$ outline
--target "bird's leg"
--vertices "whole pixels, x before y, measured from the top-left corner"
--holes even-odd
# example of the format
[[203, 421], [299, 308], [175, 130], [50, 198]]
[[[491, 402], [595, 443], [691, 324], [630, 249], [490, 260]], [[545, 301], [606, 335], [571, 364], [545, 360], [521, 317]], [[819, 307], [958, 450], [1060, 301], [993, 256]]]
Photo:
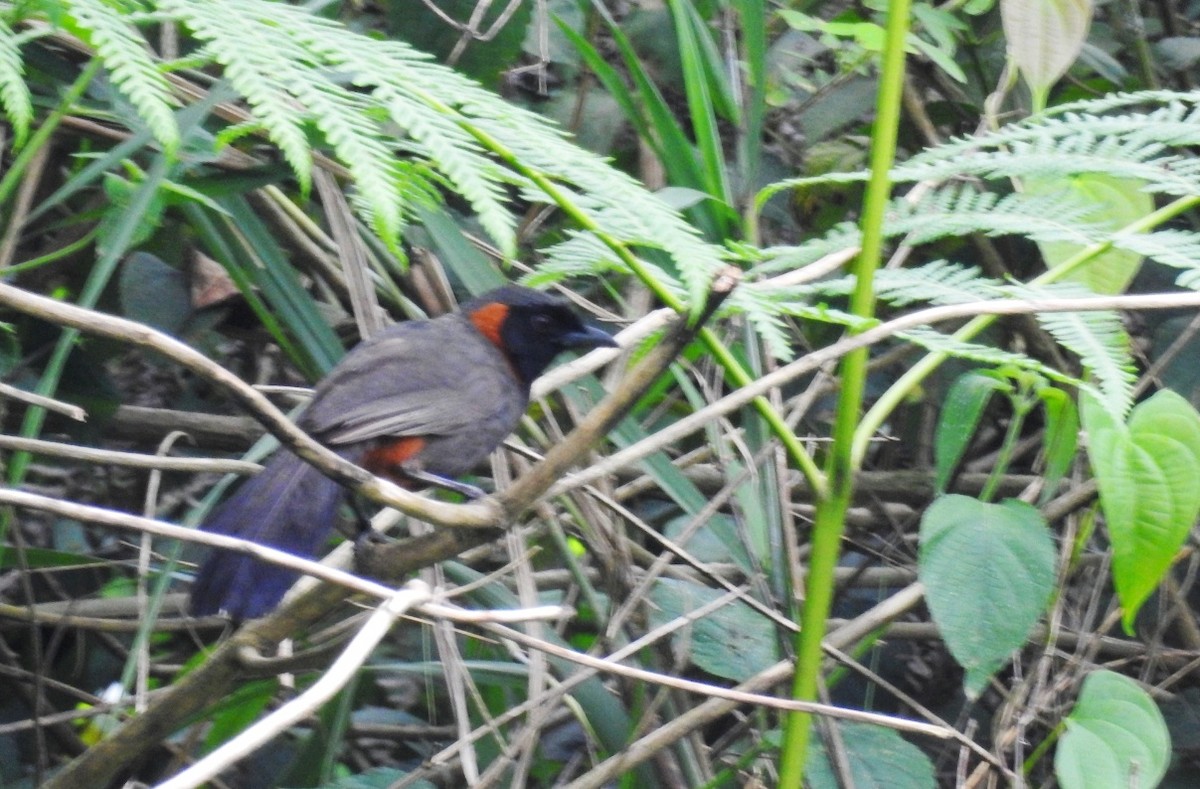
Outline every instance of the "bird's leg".
[[368, 512], [365, 504], [359, 496], [352, 493], [349, 497], [349, 503], [354, 516], [354, 529], [353, 534], [347, 536], [358, 542], [366, 537], [376, 533], [371, 527], [371, 516]]
[[408, 479], [428, 485], [458, 493], [470, 500], [480, 499], [487, 495], [485, 491], [476, 486], [465, 483], [418, 469], [404, 468], [403, 473]]

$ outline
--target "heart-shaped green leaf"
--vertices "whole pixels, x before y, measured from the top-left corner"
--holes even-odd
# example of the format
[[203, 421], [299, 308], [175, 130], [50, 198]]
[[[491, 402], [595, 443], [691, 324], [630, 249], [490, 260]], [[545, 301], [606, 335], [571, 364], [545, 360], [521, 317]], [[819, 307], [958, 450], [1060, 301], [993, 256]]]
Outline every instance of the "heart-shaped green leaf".
[[920, 531], [919, 575], [926, 588], [926, 599], [933, 618], [955, 659], [966, 669], [965, 689], [969, 697], [976, 697], [991, 676], [1025, 640], [1043, 612], [1055, 586], [1055, 548], [1044, 519], [1034, 507], [1012, 499], [999, 504], [984, 503], [970, 497], [953, 494], [940, 497], [923, 514]]
[[1084, 682], [1077, 704], [1065, 721], [1067, 730], [1058, 745], [1055, 757], [1056, 774], [1063, 789], [1121, 789], [1132, 786], [1155, 787], [1165, 773], [1171, 756], [1171, 742], [1165, 720], [1152, 699], [1133, 681], [1116, 673], [1102, 670], [1090, 674]]
[[1123, 626], [1130, 633], [1139, 608], [1159, 584], [1200, 513], [1200, 416], [1184, 398], [1165, 389], [1134, 408], [1128, 425], [1123, 425], [1090, 397], [1084, 398], [1084, 423], [1088, 436], [1090, 460], [1099, 486], [1100, 499], [1113, 549], [1113, 580], [1123, 607]]

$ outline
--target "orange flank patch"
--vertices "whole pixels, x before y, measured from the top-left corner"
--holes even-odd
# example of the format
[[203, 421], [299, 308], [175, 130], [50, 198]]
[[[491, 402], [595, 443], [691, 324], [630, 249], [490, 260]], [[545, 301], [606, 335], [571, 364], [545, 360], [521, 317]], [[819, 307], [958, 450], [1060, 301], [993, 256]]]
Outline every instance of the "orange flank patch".
[[490, 303], [473, 311], [469, 315], [469, 319], [479, 332], [492, 343], [502, 349], [503, 345], [500, 332], [509, 312], [509, 306], [501, 303]]
[[424, 439], [417, 437], [399, 437], [389, 439], [368, 451], [361, 464], [365, 468], [375, 474], [397, 480], [403, 480], [404, 476], [401, 470], [403, 464], [417, 455], [425, 445]]

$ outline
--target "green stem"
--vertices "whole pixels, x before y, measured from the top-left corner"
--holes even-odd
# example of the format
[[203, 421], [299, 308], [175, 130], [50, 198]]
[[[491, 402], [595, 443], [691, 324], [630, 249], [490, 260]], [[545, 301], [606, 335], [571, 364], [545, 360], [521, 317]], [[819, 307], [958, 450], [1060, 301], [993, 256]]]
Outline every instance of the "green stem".
[[1032, 408], [1027, 393], [1022, 392], [1014, 398], [1014, 414], [1009, 424], [1002, 444], [998, 452], [994, 466], [978, 497], [981, 502], [989, 502], [993, 500], [1000, 483], [1011, 461], [1013, 453], [1019, 440], [1024, 421]]
[[[811, 550], [801, 627], [796, 644], [797, 662], [792, 695], [797, 700], [816, 701], [823, 653], [822, 645], [835, 587], [834, 578], [847, 510], [851, 501], [856, 461], [852, 450], [865, 389], [869, 352], [865, 347], [847, 354], [840, 364], [841, 386], [826, 473], [829, 487], [827, 495], [819, 498], [812, 533]], [[853, 316], [873, 318], [875, 305], [874, 274], [882, 261], [884, 217], [891, 193], [890, 173], [895, 156], [905, 65], [905, 44], [909, 28], [909, 0], [894, 0], [889, 4], [886, 43], [883, 55], [871, 156], [871, 177], [864, 202], [862, 249], [854, 267], [856, 282], [849, 307]], [[810, 714], [794, 712], [787, 717], [780, 769], [779, 786], [801, 787], [811, 733]]]
[[1036, 765], [1057, 742], [1066, 727], [1065, 723], [1060, 721], [1050, 733], [1042, 739], [1022, 764], [1022, 774], [1028, 776]]
[[[861, 463], [871, 439], [894, 410], [920, 383], [950, 356], [945, 352], [934, 352], [924, 357], [904, 373], [876, 402], [860, 422], [854, 443], [854, 463]], [[1200, 204], [1200, 196], [1185, 196], [1118, 230], [1113, 238], [1146, 232]], [[1113, 242], [1109, 240], [1088, 245], [1062, 264], [1045, 272], [1029, 283], [1036, 286], [1058, 281], [1096, 256], [1112, 248]], [[951, 336], [962, 343], [971, 340], [995, 321], [998, 316], [982, 315], [970, 321]]]

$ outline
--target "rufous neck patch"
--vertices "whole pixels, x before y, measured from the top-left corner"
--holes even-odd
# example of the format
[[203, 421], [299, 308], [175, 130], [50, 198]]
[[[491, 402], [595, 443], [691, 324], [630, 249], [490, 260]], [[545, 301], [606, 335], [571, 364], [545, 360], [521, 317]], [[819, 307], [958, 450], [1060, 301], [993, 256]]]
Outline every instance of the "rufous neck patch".
[[478, 308], [469, 314], [469, 319], [479, 332], [499, 349], [504, 350], [504, 345], [501, 335], [501, 329], [509, 313], [509, 306], [501, 303], [491, 303]]
[[386, 477], [395, 481], [403, 478], [403, 464], [418, 455], [425, 445], [424, 439], [418, 436], [405, 436], [384, 439], [381, 443], [369, 450], [360, 463], [362, 467], [377, 475]]

